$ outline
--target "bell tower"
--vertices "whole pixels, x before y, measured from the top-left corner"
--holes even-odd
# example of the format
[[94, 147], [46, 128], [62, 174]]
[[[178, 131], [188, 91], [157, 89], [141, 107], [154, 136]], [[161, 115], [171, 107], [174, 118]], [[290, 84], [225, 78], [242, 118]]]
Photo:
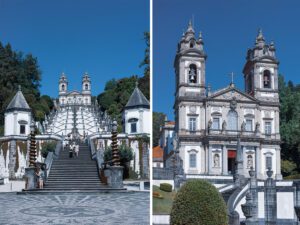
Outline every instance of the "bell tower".
[[66, 75], [65, 76], [64, 71], [61, 75], [60, 79], [59, 80], [59, 92], [60, 96], [61, 94], [65, 94], [67, 93], [68, 83]]
[[205, 65], [206, 55], [203, 48], [204, 43], [202, 38], [202, 34], [200, 31], [198, 39], [195, 36], [195, 32], [191, 22], [191, 20], [185, 33], [184, 32], [181, 39], [178, 44], [177, 53], [175, 59], [174, 65], [176, 76], [176, 92], [177, 96], [189, 94], [205, 97]]
[[279, 62], [276, 57], [275, 52], [275, 46], [273, 41], [268, 44], [266, 42], [261, 29], [260, 29], [256, 38], [255, 45], [253, 48], [248, 50], [246, 60], [247, 60], [243, 70], [245, 82], [245, 91], [249, 94], [262, 101], [279, 102], [278, 91], [278, 68]]
[[89, 76], [87, 72], [85, 72], [84, 76], [83, 74], [82, 83], [82, 87], [83, 103], [86, 105], [90, 105], [91, 103], [91, 81]]
[[87, 72], [83, 75], [82, 82], [82, 93], [86, 94], [90, 94], [91, 92], [91, 81], [89, 76]]
[[188, 118], [194, 126], [193, 125], [193, 130], [198, 131], [201, 129], [199, 114], [200, 110], [200, 105], [194, 103], [206, 97], [205, 84], [205, 69], [206, 55], [204, 51], [204, 43], [202, 38], [202, 34], [200, 31], [198, 39], [195, 35], [195, 31], [190, 20], [187, 30], [183, 34], [179, 43], [178, 44], [177, 51], [174, 63], [175, 72], [176, 76], [175, 101], [174, 107], [176, 124], [175, 130], [184, 132], [189, 129], [190, 123], [185, 121], [187, 117], [192, 117]]

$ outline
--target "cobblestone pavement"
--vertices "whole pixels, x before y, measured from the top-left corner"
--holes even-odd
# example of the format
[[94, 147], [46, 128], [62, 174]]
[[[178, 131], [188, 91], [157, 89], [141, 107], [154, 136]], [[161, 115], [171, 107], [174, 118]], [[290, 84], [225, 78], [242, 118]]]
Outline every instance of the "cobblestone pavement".
[[124, 193], [112, 193], [90, 194], [77, 193], [71, 194], [25, 195], [17, 195], [14, 193], [4, 193], [0, 194], [0, 224], [3, 225], [33, 225], [37, 224], [48, 225], [48, 224], [55, 225], [73, 224], [88, 225], [96, 225], [101, 224], [106, 225], [118, 225], [122, 224], [129, 225], [149, 225], [150, 222], [149, 217], [149, 193], [141, 192], [128, 192]]

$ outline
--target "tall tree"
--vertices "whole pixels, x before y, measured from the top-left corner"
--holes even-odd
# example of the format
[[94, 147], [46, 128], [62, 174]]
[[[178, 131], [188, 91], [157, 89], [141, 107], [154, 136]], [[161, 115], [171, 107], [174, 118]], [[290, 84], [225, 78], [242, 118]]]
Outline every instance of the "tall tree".
[[[290, 81], [286, 84], [283, 76], [279, 76], [279, 85], [280, 107], [280, 131], [282, 142], [281, 147], [281, 151], [283, 163], [282, 164], [284, 175], [288, 175], [300, 172], [300, 167], [299, 163], [300, 157], [300, 90], [299, 85], [295, 85]], [[297, 168], [293, 167], [296, 163]]]
[[4, 112], [7, 106], [15, 94], [18, 89], [19, 84], [22, 88], [22, 91], [29, 105], [33, 109], [33, 113], [36, 119], [40, 121], [44, 119], [45, 114], [49, 113], [49, 110], [53, 108], [53, 104], [51, 98], [48, 96], [40, 97], [40, 93], [39, 89], [41, 80], [41, 71], [40, 71], [37, 58], [30, 54], [24, 56], [22, 52], [14, 51], [9, 43], [4, 46], [0, 41], [0, 134], [3, 134], [4, 116]]
[[153, 121], [152, 128], [153, 126], [152, 133], [153, 147], [157, 146], [159, 145], [159, 141], [161, 133], [161, 131], [160, 129], [163, 124], [164, 126], [164, 123], [166, 115], [164, 113], [158, 112], [153, 112]]

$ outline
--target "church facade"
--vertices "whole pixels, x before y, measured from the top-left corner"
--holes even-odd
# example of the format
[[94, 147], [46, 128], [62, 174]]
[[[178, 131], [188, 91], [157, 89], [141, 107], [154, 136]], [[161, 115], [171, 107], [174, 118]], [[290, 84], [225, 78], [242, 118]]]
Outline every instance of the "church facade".
[[91, 81], [89, 76], [88, 73], [85, 73], [82, 78], [82, 90], [81, 92], [77, 91], [72, 91], [68, 92], [68, 81], [67, 77], [63, 72], [59, 80], [59, 104], [60, 106], [73, 105], [91, 105]]
[[268, 168], [274, 171], [273, 178], [282, 179], [280, 168], [279, 102], [278, 91], [278, 68], [279, 62], [276, 57], [274, 43], [267, 44], [261, 30], [257, 35], [254, 47], [248, 50], [245, 65], [243, 70], [245, 85], [245, 92], [235, 87], [233, 81], [223, 89], [212, 92], [205, 82], [206, 74], [205, 65], [207, 56], [204, 50], [204, 44], [201, 32], [197, 39], [191, 22], [179, 42], [174, 64], [176, 79], [176, 94], [174, 107], [176, 124], [175, 129], [174, 147], [182, 161], [183, 170], [187, 177], [194, 178], [210, 175], [216, 177], [231, 176], [235, 173], [238, 143], [242, 146], [240, 159], [243, 166], [243, 175], [249, 178], [249, 171], [253, 166], [258, 179], [265, 179]]

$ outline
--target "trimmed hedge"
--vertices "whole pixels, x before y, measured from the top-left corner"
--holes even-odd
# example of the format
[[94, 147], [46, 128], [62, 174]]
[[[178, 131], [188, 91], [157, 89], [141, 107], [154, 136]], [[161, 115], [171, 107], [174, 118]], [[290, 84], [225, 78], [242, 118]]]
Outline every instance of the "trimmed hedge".
[[173, 225], [227, 225], [228, 223], [227, 210], [226, 205], [221, 195], [218, 191], [213, 185], [206, 181], [202, 180], [192, 180], [184, 184], [178, 192], [174, 200], [172, 207], [170, 218], [170, 224]]
[[167, 183], [161, 183], [160, 186], [160, 190], [167, 192], [172, 192], [172, 185]]

